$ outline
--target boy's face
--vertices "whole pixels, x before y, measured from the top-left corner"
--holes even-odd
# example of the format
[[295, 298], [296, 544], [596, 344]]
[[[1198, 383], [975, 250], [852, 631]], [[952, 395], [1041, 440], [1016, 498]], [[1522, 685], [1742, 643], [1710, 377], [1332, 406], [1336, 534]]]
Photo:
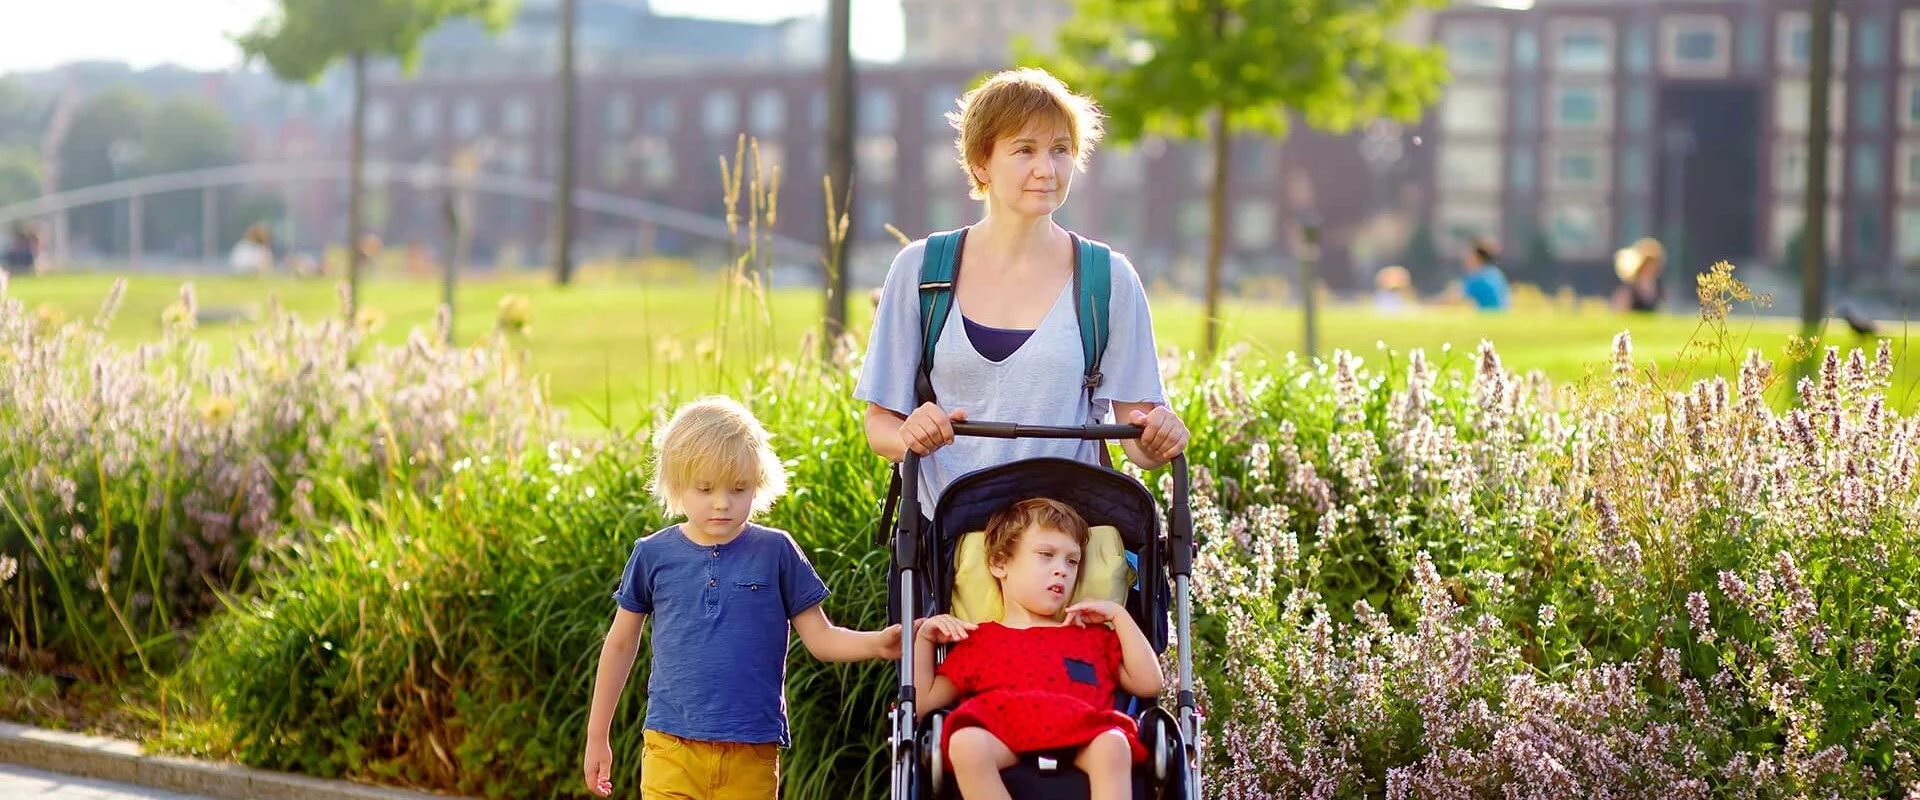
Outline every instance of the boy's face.
[[712, 544], [730, 539], [741, 531], [748, 522], [756, 492], [754, 488], [742, 481], [731, 482], [700, 478], [679, 492], [679, 500], [687, 518], [683, 529]]
[[1004, 603], [1018, 605], [1037, 617], [1055, 617], [1065, 609], [1076, 587], [1082, 556], [1082, 549], [1069, 534], [1035, 524], [1022, 533], [1011, 555], [1004, 563], [990, 566], [990, 571], [1000, 582]]

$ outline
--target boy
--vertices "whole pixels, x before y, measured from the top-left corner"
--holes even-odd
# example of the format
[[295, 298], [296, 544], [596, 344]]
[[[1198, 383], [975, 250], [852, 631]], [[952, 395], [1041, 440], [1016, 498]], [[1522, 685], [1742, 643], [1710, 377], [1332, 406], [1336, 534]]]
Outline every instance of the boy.
[[790, 745], [783, 693], [789, 623], [813, 656], [827, 662], [900, 657], [900, 631], [856, 632], [832, 625], [819, 605], [829, 592], [788, 533], [748, 523], [785, 491], [786, 476], [764, 429], [746, 408], [727, 398], [712, 397], [684, 406], [655, 436], [653, 489], [670, 514], [686, 520], [637, 541], [615, 598], [619, 606], [601, 654], [588, 725], [583, 770], [588, 790], [603, 798], [612, 794], [609, 728], [648, 617], [654, 618], [640, 791], [642, 798], [772, 799], [778, 795], [778, 748]]

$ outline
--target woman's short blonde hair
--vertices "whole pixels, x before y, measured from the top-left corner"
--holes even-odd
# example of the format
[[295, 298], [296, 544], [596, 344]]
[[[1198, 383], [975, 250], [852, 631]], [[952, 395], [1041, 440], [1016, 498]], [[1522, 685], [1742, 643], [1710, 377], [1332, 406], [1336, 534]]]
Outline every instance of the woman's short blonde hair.
[[654, 468], [650, 488], [670, 515], [685, 515], [678, 494], [703, 482], [719, 486], [745, 485], [755, 490], [753, 513], [764, 513], [786, 491], [786, 470], [770, 445], [771, 436], [750, 410], [731, 398], [712, 396], [681, 406], [653, 438]]
[[1017, 135], [1036, 120], [1066, 131], [1072, 144], [1076, 170], [1084, 171], [1090, 155], [1104, 133], [1102, 113], [1091, 98], [1073, 93], [1062, 81], [1044, 70], [1030, 67], [1000, 71], [958, 99], [958, 109], [947, 114], [948, 121], [958, 133], [955, 144], [969, 182], [971, 198], [986, 200], [987, 188], [974, 171], [985, 166], [999, 140]]

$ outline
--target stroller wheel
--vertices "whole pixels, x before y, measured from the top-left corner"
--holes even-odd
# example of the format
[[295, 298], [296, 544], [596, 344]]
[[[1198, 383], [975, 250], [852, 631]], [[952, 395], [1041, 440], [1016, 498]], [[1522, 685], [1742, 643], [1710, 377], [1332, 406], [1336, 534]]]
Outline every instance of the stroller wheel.
[[1168, 775], [1169, 764], [1172, 759], [1171, 746], [1169, 739], [1167, 728], [1164, 724], [1155, 725], [1153, 764], [1156, 781], [1164, 785]]

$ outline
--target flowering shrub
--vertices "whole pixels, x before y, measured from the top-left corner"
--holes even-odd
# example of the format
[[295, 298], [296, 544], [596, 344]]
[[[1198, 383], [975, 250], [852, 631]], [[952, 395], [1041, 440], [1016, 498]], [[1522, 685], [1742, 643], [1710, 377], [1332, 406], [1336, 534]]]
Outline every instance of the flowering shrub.
[[1916, 423], [1886, 410], [1889, 346], [1873, 356], [1828, 350], [1818, 375], [1799, 383], [1800, 407], [1779, 413], [1764, 398], [1775, 373], [1758, 354], [1747, 357], [1737, 376], [1672, 388], [1661, 374], [1636, 370], [1628, 336], [1617, 339], [1612, 382], [1578, 396], [1553, 396], [1536, 380], [1505, 372], [1491, 347], [1481, 347], [1470, 379], [1437, 376], [1416, 352], [1396, 385], [1344, 353], [1325, 366], [1250, 377], [1230, 370], [1205, 380], [1187, 400], [1188, 419], [1205, 419], [1196, 600], [1207, 621], [1195, 646], [1207, 671], [1213, 797], [1920, 797], [1920, 727], [1913, 714], [1920, 673], [1920, 597], [1913, 517]]
[[[511, 455], [554, 434], [558, 419], [507, 347], [449, 350], [420, 330], [403, 346], [373, 346], [366, 341], [368, 321], [352, 326], [334, 318], [308, 323], [274, 309], [230, 361], [215, 366], [204, 343], [191, 334], [198, 313], [190, 284], [166, 313], [163, 340], [128, 349], [105, 340], [123, 288], [117, 284], [95, 319], [67, 321], [8, 297], [0, 281], [0, 574], [0, 628], [16, 653], [45, 652], [108, 672], [178, 650], [163, 644], [219, 605], [219, 592], [245, 589], [274, 554], [297, 542], [299, 531], [391, 486], [425, 487], [438, 481], [449, 463], [471, 454]], [[338, 491], [320, 494], [314, 487], [331, 483]]]

